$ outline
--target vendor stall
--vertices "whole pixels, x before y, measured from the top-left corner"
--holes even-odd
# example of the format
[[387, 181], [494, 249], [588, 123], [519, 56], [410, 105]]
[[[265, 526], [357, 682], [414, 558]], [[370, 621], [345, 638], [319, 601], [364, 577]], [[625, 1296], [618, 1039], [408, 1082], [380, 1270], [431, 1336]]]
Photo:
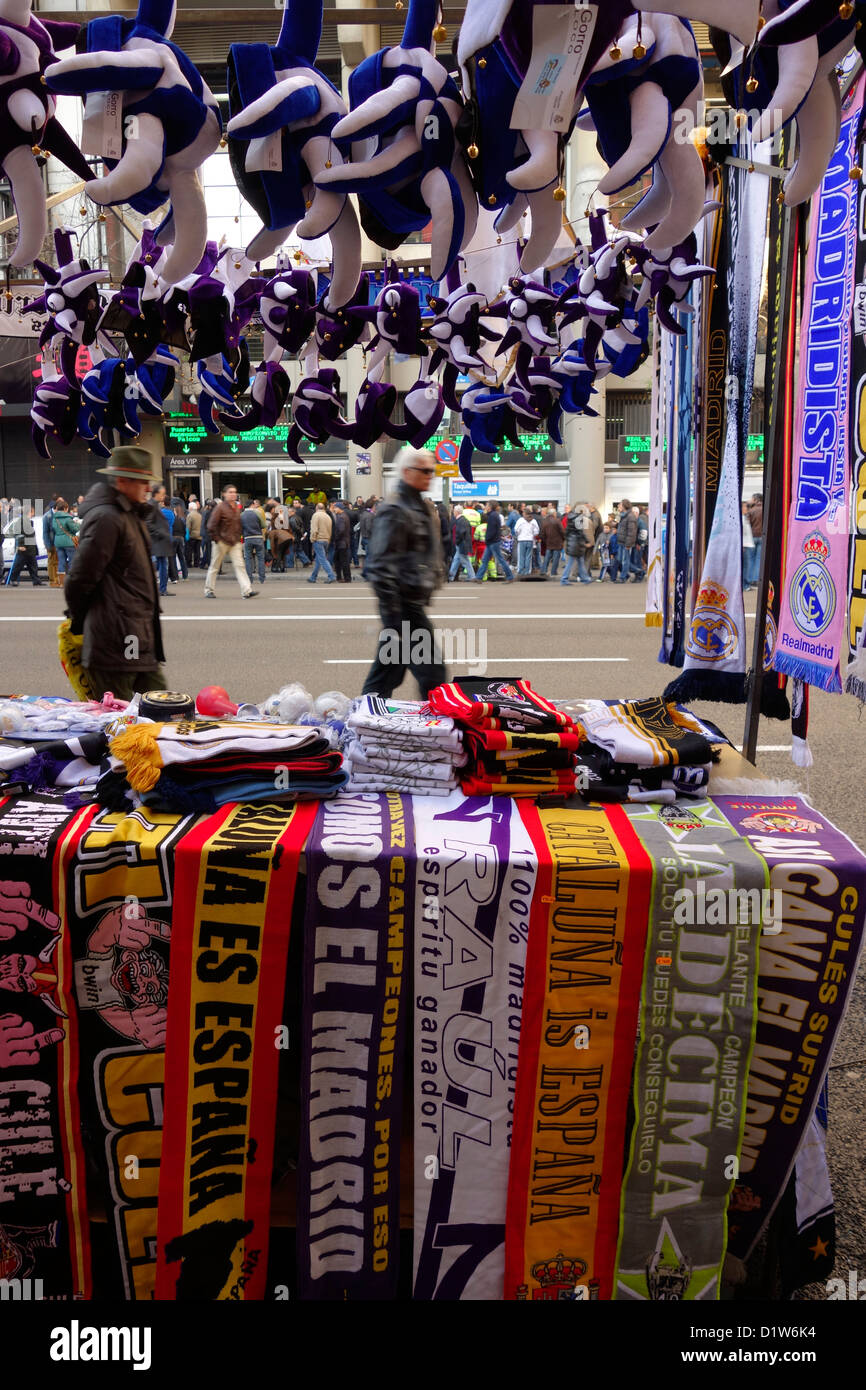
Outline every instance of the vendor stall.
[[[714, 781], [710, 796], [671, 804], [537, 806], [532, 799], [344, 792], [322, 803], [227, 805], [206, 817], [151, 810], [68, 809], [59, 791], [8, 796], [0, 802], [0, 1190], [4, 1275], [41, 1280], [45, 1297], [159, 1299], [437, 1299], [714, 1299], [736, 1282], [784, 1194], [788, 1289], [833, 1269], [833, 1211], [823, 1154], [825, 1077], [862, 941], [866, 859], [800, 796], [765, 794], [760, 783]], [[713, 775], [739, 773], [743, 764], [730, 752]], [[298, 1232], [294, 1256], [278, 1228], [288, 1223]]]

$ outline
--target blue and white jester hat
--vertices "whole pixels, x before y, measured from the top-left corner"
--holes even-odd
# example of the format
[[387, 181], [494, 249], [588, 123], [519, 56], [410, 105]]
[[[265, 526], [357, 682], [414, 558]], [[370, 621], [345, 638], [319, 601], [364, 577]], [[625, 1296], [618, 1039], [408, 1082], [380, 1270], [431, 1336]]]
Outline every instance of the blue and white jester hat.
[[356, 216], [345, 190], [318, 186], [318, 175], [343, 164], [343, 156], [332, 138], [333, 127], [347, 112], [341, 93], [314, 66], [322, 29], [322, 0], [286, 0], [279, 37], [276, 46], [257, 43], [231, 45], [228, 61], [228, 84], [231, 118], [227, 128], [230, 158], [237, 185], [265, 225], [246, 250], [252, 260], [261, 261], [279, 248], [294, 228], [302, 238], [331, 237], [334, 264], [328, 307], [334, 310], [349, 301], [361, 275], [361, 238]]
[[112, 14], [89, 21], [84, 30], [84, 50], [48, 66], [44, 77], [51, 92], [87, 96], [94, 93], [122, 93], [121, 157], [104, 159], [110, 172], [88, 183], [86, 193], [100, 205], [127, 204], [146, 216], [170, 199], [170, 213], [156, 234], [160, 245], [173, 245], [159, 273], [166, 284], [174, 284], [196, 268], [207, 240], [207, 212], [198, 170], [217, 147], [222, 127], [217, 102], [190, 59], [170, 39], [175, 19], [175, 0], [140, 0], [135, 20]]
[[336, 124], [333, 134], [349, 163], [334, 164], [316, 177], [318, 188], [358, 193], [363, 228], [377, 245], [392, 250], [432, 221], [431, 278], [441, 280], [474, 232], [477, 219], [477, 203], [463, 152], [454, 134], [463, 108], [456, 83], [433, 55], [433, 33], [440, 11], [440, 0], [410, 0], [401, 46], [383, 49], [363, 61], [348, 78], [351, 113]]

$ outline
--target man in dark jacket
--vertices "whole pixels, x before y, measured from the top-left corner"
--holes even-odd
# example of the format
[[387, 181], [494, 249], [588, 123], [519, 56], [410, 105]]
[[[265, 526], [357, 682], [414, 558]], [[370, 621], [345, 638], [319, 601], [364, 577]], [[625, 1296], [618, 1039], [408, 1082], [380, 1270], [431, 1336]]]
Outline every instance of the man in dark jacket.
[[350, 583], [352, 579], [351, 570], [351, 523], [348, 508], [343, 502], [335, 502], [331, 509], [334, 526], [334, 539], [335, 559], [334, 566], [338, 582]]
[[407, 668], [411, 670], [424, 696], [448, 678], [424, 606], [445, 578], [438, 513], [423, 498], [435, 473], [435, 457], [431, 452], [403, 449], [397, 459], [399, 479], [395, 494], [376, 509], [366, 570], [378, 600], [382, 626], [377, 654], [361, 692], [390, 696], [402, 682]]
[[38, 547], [35, 528], [36, 522], [35, 507], [29, 506], [28, 517], [24, 518], [23, 512], [17, 520], [17, 525], [14, 533], [16, 542], [15, 555], [9, 581], [10, 586], [17, 587], [19, 583], [19, 577], [23, 570], [27, 569], [33, 586], [39, 588], [42, 584], [38, 572]]
[[174, 544], [170, 524], [165, 513], [165, 487], [160, 483], [151, 487], [151, 504], [145, 519], [150, 539], [151, 554], [156, 564], [160, 597], [166, 597], [169, 574], [169, 560], [174, 558]]
[[448, 578], [448, 582], [453, 582], [457, 580], [461, 568], [465, 569], [467, 580], [472, 583], [476, 579], [471, 560], [473, 545], [473, 530], [469, 522], [463, 514], [463, 507], [458, 503], [454, 508], [455, 524], [455, 548]]
[[166, 688], [160, 665], [165, 659], [161, 633], [157, 583], [151, 559], [150, 539], [146, 525], [149, 492], [155, 476], [152, 456], [140, 447], [124, 446], [113, 450], [108, 465], [98, 471], [107, 477], [91, 487], [79, 511], [83, 521], [79, 544], [65, 583], [65, 596], [73, 633], [83, 635], [82, 663], [98, 698], [110, 689], [118, 698], [129, 699], [137, 692]]
[[562, 525], [554, 507], [549, 506], [541, 523], [541, 537], [545, 547], [545, 554], [542, 571], [556, 577], [564, 544], [564, 535]]
[[631, 552], [637, 541], [638, 522], [637, 517], [631, 510], [631, 502], [625, 498], [621, 505], [621, 511], [616, 533], [618, 546], [617, 552], [620, 568], [620, 574], [616, 582], [623, 583], [628, 582], [630, 569], [632, 563]]

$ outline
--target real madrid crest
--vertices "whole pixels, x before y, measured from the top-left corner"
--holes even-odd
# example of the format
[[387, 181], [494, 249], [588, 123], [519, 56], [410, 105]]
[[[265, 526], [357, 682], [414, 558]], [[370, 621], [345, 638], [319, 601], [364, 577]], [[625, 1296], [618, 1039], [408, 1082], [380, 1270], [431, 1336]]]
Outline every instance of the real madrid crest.
[[727, 610], [728, 590], [714, 581], [707, 581], [701, 585], [691, 621], [686, 645], [689, 655], [706, 662], [714, 662], [733, 657], [739, 645], [739, 633], [736, 625]]
[[790, 609], [793, 620], [799, 630], [807, 636], [817, 636], [827, 628], [833, 616], [836, 605], [836, 589], [826, 565], [830, 550], [829, 542], [816, 530], [808, 536], [803, 545], [804, 561], [795, 572], [790, 587]]

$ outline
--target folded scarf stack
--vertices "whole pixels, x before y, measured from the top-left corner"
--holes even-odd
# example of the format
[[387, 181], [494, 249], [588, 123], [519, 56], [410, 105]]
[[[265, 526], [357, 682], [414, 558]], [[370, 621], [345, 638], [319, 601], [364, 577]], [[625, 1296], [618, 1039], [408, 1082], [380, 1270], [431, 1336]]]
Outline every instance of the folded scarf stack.
[[350, 776], [349, 791], [396, 791], [422, 795], [445, 796], [458, 786], [456, 769], [467, 762], [461, 736], [452, 717], [432, 714], [428, 705], [419, 702], [400, 701], [367, 694], [357, 701], [348, 717], [343, 745], [345, 764]]
[[285, 804], [308, 799], [330, 799], [348, 782], [340, 753], [332, 748], [316, 727], [196, 719], [169, 723], [142, 723], [110, 740], [109, 776], [101, 780], [96, 794], [107, 805], [117, 794], [117, 774], [121, 775], [144, 804], [185, 812], [209, 813], [230, 802]]
[[728, 742], [720, 731], [677, 704], [656, 697], [640, 701], [612, 703], [596, 702], [577, 717], [584, 738], [578, 759], [578, 788], [586, 800], [608, 802], [673, 802], [682, 797], [706, 796], [712, 764], [719, 759], [718, 744]]
[[573, 796], [575, 789], [575, 755], [580, 743], [580, 734], [571, 718], [533, 690], [529, 682], [518, 678], [492, 679], [467, 679], [439, 686], [429, 694], [430, 705], [437, 713], [451, 715], [462, 728], [468, 760], [459, 777], [465, 795], [507, 795], [516, 797]]

